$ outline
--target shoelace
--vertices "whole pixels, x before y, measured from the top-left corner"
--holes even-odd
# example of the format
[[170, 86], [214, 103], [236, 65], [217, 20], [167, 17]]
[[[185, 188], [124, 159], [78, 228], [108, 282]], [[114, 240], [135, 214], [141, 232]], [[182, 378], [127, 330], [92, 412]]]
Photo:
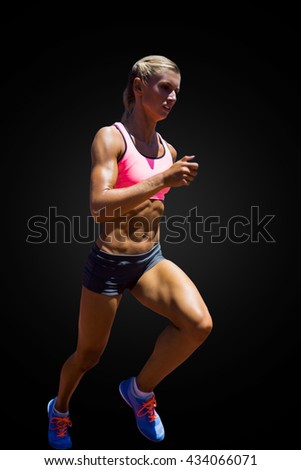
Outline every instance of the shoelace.
[[56, 427], [51, 428], [51, 431], [57, 431], [57, 433], [56, 433], [58, 437], [66, 437], [67, 435], [67, 428], [72, 426], [72, 423], [69, 417], [53, 417], [52, 419], [51, 417], [50, 423], [54, 425]]
[[142, 417], [148, 414], [148, 418], [150, 422], [152, 422], [156, 420], [156, 417], [155, 408], [157, 405], [156, 401], [154, 396], [145, 402], [143, 402], [141, 407], [139, 410], [138, 409], [137, 416]]

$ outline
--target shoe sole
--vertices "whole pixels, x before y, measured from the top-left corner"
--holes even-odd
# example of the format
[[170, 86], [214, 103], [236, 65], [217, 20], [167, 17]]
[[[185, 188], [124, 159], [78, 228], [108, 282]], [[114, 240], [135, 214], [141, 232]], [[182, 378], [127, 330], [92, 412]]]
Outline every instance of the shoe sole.
[[[165, 435], [160, 439], [152, 439], [142, 432], [138, 425], [137, 420], [135, 420], [136, 422], [137, 427], [140, 433], [149, 440], [153, 442], [159, 442], [165, 439]], [[119, 387], [119, 391], [121, 395], [124, 400], [132, 409], [134, 412], [134, 409], [130, 402], [129, 402], [127, 398], [124, 394], [121, 388], [122, 383], [121, 385], [120, 383]]]

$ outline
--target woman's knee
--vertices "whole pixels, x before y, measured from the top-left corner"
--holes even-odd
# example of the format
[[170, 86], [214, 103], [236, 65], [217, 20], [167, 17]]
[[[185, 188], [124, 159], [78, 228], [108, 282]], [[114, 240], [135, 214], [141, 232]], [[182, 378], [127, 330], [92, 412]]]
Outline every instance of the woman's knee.
[[75, 353], [79, 369], [84, 372], [85, 372], [94, 367], [98, 364], [100, 359], [102, 355], [103, 349], [102, 350], [96, 349], [98, 350], [90, 350], [76, 351], [76, 353]]
[[190, 318], [187, 325], [186, 324], [186, 328], [189, 332], [189, 337], [201, 344], [209, 335], [211, 332], [213, 327], [213, 323], [212, 318], [207, 308], [201, 308], [193, 313]]
[[196, 329], [199, 329], [204, 333], [206, 337], [210, 334], [213, 328], [213, 321], [211, 316], [208, 310], [202, 315]]

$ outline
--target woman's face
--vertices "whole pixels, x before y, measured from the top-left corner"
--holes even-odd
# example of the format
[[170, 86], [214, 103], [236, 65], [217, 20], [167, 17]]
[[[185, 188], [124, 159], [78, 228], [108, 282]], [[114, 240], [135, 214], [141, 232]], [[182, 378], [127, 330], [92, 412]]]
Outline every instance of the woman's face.
[[157, 75], [153, 75], [146, 84], [141, 83], [141, 103], [145, 111], [156, 121], [162, 120], [166, 118], [177, 101], [177, 95], [180, 89], [180, 84], [181, 78], [179, 74], [170, 70], [166, 70]]

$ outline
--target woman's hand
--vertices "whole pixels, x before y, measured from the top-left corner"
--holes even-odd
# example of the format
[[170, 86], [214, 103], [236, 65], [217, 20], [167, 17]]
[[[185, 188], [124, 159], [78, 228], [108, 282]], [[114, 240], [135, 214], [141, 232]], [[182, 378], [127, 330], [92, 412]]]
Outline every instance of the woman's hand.
[[197, 175], [197, 172], [199, 165], [197, 162], [192, 162], [191, 160], [196, 157], [194, 156], [185, 156], [181, 159], [177, 161], [167, 170], [163, 172], [164, 184], [168, 187], [178, 187], [188, 185], [192, 182]]

